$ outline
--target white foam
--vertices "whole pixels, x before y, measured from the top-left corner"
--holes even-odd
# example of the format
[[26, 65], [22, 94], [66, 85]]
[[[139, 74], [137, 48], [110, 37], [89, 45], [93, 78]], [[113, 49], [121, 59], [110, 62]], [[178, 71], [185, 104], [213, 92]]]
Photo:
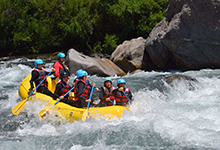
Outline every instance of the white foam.
[[[74, 138], [81, 138], [76, 135], [90, 136], [88, 137], [99, 136], [91, 146], [87, 146], [79, 144], [73, 143], [70, 149], [97, 149], [101, 148], [108, 149], [120, 149], [120, 147], [124, 147], [129, 148], [129, 143], [118, 137], [123, 143], [108, 145], [109, 136], [115, 132], [127, 135], [125, 138], [132, 139], [128, 142], [133, 142], [133, 147], [131, 146], [130, 148], [142, 148], [135, 144], [135, 138], [139, 136], [144, 139], [150, 136], [156, 141], [155, 145], [160, 145], [160, 140], [168, 141], [174, 145], [176, 145], [203, 148], [219, 148], [220, 144], [220, 134], [219, 136], [220, 127], [220, 70], [215, 70], [205, 69], [207, 70], [181, 72], [173, 73], [175, 74], [186, 75], [195, 78], [197, 81], [176, 80], [170, 85], [165, 82], [165, 76], [170, 76], [173, 74], [169, 72], [140, 72], [130, 76], [125, 76], [128, 87], [132, 89], [134, 97], [134, 101], [130, 108], [130, 111], [126, 111], [121, 118], [107, 122], [102, 119], [96, 120], [91, 119], [87, 122], [77, 121], [73, 123], [62, 124], [58, 125], [50, 121], [43, 121], [39, 119], [37, 113], [45, 106], [37, 106], [37, 103], [33, 105], [27, 103], [23, 111], [34, 117], [32, 118], [20, 128], [15, 131], [20, 136], [40, 136], [44, 137], [57, 136], [61, 138], [64, 136]], [[31, 68], [23, 65], [18, 65], [17, 67], [2, 69], [0, 69], [0, 90], [5, 89], [3, 86], [7, 86], [14, 85], [15, 87], [2, 93], [8, 95], [8, 101], [1, 102], [4, 106], [13, 108], [16, 104], [16, 99], [18, 99], [17, 88], [24, 77], [31, 72]], [[102, 86], [104, 78], [102, 78], [95, 76], [88, 77], [99, 86]], [[161, 80], [156, 88], [151, 88], [148, 83], [156, 84], [158, 80]], [[119, 77], [111, 77], [114, 85]], [[142, 146], [145, 148], [151, 148], [153, 147]], [[150, 131], [151, 135], [146, 134]], [[190, 89], [192, 85], [193, 89]], [[159, 76], [160, 78], [155, 78]]]

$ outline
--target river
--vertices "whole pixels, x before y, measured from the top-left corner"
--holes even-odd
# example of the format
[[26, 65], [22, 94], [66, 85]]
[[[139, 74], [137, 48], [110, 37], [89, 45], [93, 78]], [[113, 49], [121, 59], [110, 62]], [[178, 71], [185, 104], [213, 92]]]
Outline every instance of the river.
[[[21, 81], [30, 73], [33, 68], [18, 63], [7, 68], [8, 61], [0, 62], [0, 150], [91, 150], [98, 149], [112, 150], [161, 149], [220, 149], [220, 143], [220, 69], [213, 70], [207, 69], [197, 71], [177, 72], [179, 71], [161, 72], [152, 71], [150, 72], [140, 72], [130, 76], [128, 75], [124, 77], [127, 83], [126, 86], [130, 88], [134, 97], [134, 101], [129, 111], [124, 112], [122, 118], [112, 120], [108, 122], [101, 120], [93, 120], [91, 119], [86, 122], [78, 121], [71, 123], [64, 124], [51, 121], [49, 122], [39, 119], [38, 112], [43, 108], [28, 102], [27, 102], [24, 109], [18, 116], [14, 116], [11, 111], [20, 100], [18, 93], [18, 88]], [[178, 75], [187, 76], [196, 80], [184, 80], [186, 79], [175, 80], [170, 84], [166, 83], [166, 78], [174, 75]], [[98, 87], [102, 86], [104, 78], [95, 76], [89, 76], [89, 80], [96, 83]], [[115, 86], [119, 77], [111, 77]], [[51, 68], [52, 63], [48, 63], [45, 68]], [[75, 76], [72, 74], [70, 82], [71, 84]], [[19, 59], [15, 59], [14, 62], [19, 62]]]

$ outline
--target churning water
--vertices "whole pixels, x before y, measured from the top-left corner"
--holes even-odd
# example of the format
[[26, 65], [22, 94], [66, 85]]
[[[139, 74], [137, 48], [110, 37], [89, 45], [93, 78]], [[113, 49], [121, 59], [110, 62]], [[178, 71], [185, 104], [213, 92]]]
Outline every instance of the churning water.
[[[11, 112], [12, 108], [20, 101], [18, 94], [18, 88], [21, 81], [33, 70], [28, 66], [20, 64], [11, 65], [11, 67], [5, 68], [9, 62], [0, 62], [0, 150], [7, 150], [82, 150], [104, 149], [107, 150], [113, 149], [117, 150], [140, 149], [174, 149], [209, 148], [220, 149], [220, 81], [220, 70], [213, 70], [207, 69], [198, 71], [178, 72], [140, 72], [130, 76], [128, 75], [123, 78], [127, 81], [126, 86], [130, 88], [134, 97], [134, 101], [130, 108], [130, 111], [126, 111], [121, 118], [107, 122], [101, 119], [97, 120], [90, 119], [86, 122], [77, 121], [73, 123], [62, 124], [51, 121], [49, 122], [39, 119], [38, 112], [43, 108], [35, 104], [27, 102], [24, 109], [18, 116], [14, 116]], [[96, 83], [97, 86], [102, 86], [104, 78], [90, 75], [89, 80]], [[115, 86], [119, 77], [111, 77]], [[75, 76], [72, 74], [70, 84]], [[45, 66], [51, 68], [52, 63]], [[19, 59], [13, 61], [19, 62]]]

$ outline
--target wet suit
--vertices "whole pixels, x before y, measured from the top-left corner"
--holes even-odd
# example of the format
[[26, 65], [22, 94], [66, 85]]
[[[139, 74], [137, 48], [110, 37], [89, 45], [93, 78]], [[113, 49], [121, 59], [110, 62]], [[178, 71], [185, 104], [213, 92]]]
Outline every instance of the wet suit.
[[[30, 83], [31, 87], [32, 90], [34, 87], [33, 83], [34, 81], [36, 86], [42, 81], [42, 77], [40, 80], [39, 78], [40, 74], [38, 70], [37, 72], [37, 69], [34, 69], [31, 73], [32, 76], [31, 77]], [[56, 97], [52, 92], [48, 90], [47, 85], [47, 81], [45, 80], [36, 90], [36, 91], [47, 95], [53, 97], [51, 98], [56, 98]], [[45, 72], [45, 76], [49, 74], [49, 72], [43, 71]]]

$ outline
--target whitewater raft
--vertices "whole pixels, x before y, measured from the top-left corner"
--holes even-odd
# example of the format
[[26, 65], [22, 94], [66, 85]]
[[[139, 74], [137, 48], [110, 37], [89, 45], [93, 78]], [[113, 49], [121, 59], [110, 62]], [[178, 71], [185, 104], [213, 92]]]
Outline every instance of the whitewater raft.
[[[51, 98], [51, 97], [41, 93], [36, 92], [30, 97], [28, 101], [31, 102], [35, 101], [39, 102], [39, 105], [47, 107], [49, 107], [54, 106], [51, 108], [53, 108], [46, 117], [49, 118], [53, 118], [58, 119], [63, 121], [61, 122], [73, 122], [77, 120], [81, 120], [83, 116], [83, 114], [86, 110], [86, 108], [77, 108], [64, 103], [60, 102], [55, 105], [53, 104], [57, 102]], [[114, 118], [118, 118], [122, 117], [123, 113], [125, 110], [129, 110], [129, 107], [121, 106], [108, 106], [106, 107], [90, 107], [88, 110], [89, 118], [97, 119], [101, 119], [110, 120]], [[18, 90], [20, 98], [24, 99], [28, 97], [28, 92], [30, 88], [30, 83], [31, 75], [29, 74], [21, 83]], [[58, 79], [52, 79], [51, 77], [47, 77], [48, 85], [48, 89], [52, 92], [56, 91], [55, 90], [56, 84], [58, 83]]]

